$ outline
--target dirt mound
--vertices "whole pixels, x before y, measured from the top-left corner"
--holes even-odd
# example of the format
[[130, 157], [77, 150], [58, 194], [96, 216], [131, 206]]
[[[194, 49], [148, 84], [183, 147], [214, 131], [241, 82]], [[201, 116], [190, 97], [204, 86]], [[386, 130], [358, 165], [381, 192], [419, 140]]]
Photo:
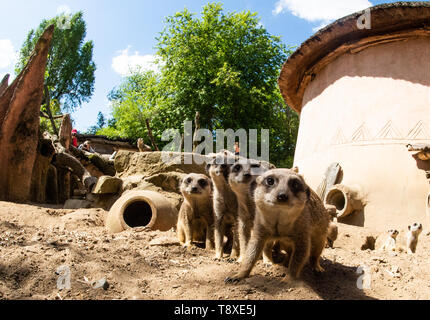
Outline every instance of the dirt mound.
[[[188, 251], [180, 246], [173, 231], [163, 233], [136, 229], [109, 236], [103, 226], [107, 211], [97, 209], [65, 210], [1, 202], [0, 221], [0, 298], [5, 299], [201, 299], [382, 299], [430, 299], [430, 262], [428, 257], [430, 238], [422, 234], [416, 254], [411, 256], [403, 252], [392, 255], [391, 253], [360, 249], [368, 236], [376, 237], [385, 235], [370, 230], [344, 225], [339, 226], [340, 235], [334, 249], [326, 249], [323, 254], [322, 265], [327, 271], [321, 276], [316, 276], [306, 267], [301, 281], [289, 284], [282, 281], [287, 269], [279, 266], [265, 267], [260, 260], [249, 279], [235, 285], [225, 285], [223, 281], [227, 275], [238, 270], [239, 266], [226, 261], [218, 262], [213, 260], [214, 253], [197, 248]], [[67, 267], [70, 272], [70, 290], [57, 288], [57, 282], [65, 270], [59, 267]], [[357, 285], [363, 275], [356, 272], [361, 265], [366, 273], [364, 284], [370, 274], [370, 288], [361, 290]], [[94, 282], [107, 280], [108, 289], [94, 288]]]

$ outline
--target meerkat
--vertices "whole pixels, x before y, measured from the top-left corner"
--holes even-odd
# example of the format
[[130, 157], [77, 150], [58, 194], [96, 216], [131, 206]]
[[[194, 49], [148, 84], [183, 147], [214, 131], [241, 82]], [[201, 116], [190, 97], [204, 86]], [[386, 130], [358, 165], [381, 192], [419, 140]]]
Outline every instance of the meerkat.
[[238, 205], [236, 196], [229, 185], [228, 182], [230, 172], [230, 168], [234, 163], [234, 158], [229, 157], [224, 154], [218, 154], [217, 157], [207, 164], [207, 171], [212, 180], [214, 188], [213, 197], [214, 218], [215, 222], [214, 226], [215, 250], [215, 259], [222, 259], [224, 250], [224, 238], [225, 234], [229, 238], [229, 242], [232, 243], [232, 248], [230, 256], [231, 259], [238, 258], [240, 253], [240, 252], [237, 228], [237, 211]]
[[[258, 161], [245, 159], [241, 159], [236, 161], [231, 170], [229, 177], [229, 184], [232, 190], [236, 195], [238, 202], [238, 233], [240, 249], [240, 255], [238, 262], [242, 262], [246, 249], [248, 243], [251, 236], [251, 231], [254, 225], [255, 209], [254, 199], [252, 197], [252, 189], [254, 188], [256, 178], [270, 169]], [[263, 260], [266, 265], [274, 263], [272, 255], [273, 244], [268, 243], [263, 251]]]
[[212, 196], [212, 188], [210, 179], [206, 176], [201, 174], [190, 174], [183, 178], [180, 186], [180, 190], [184, 198], [184, 201], [179, 211], [177, 227], [177, 232], [180, 243], [186, 247], [190, 248], [193, 241], [200, 241], [203, 233], [203, 238], [206, 244], [206, 250], [213, 250], [214, 246], [213, 231], [213, 225], [214, 221], [213, 217]]
[[140, 152], [147, 152], [152, 150], [151, 147], [150, 147], [143, 142], [145, 141], [141, 138], [139, 138], [137, 144], [139, 151]]
[[236, 282], [248, 277], [264, 248], [266, 242], [272, 240], [279, 240], [285, 247], [289, 248], [288, 269], [287, 278], [294, 279], [299, 277], [305, 264], [309, 262], [314, 271], [323, 273], [324, 269], [320, 265], [320, 257], [325, 247], [329, 222], [329, 216], [320, 198], [305, 182], [302, 176], [290, 169], [276, 169], [268, 171], [256, 180], [257, 184], [254, 193], [254, 197], [256, 205], [256, 214], [254, 222], [254, 228], [240, 271], [235, 275], [226, 278], [225, 282]]
[[338, 236], [338, 227], [336, 223], [332, 222], [330, 222], [328, 227], [327, 238], [327, 245], [328, 247], [333, 249], [334, 247], [334, 242], [337, 240]]
[[409, 226], [408, 227], [407, 238], [406, 242], [407, 248], [407, 253], [410, 254], [414, 254], [416, 251], [417, 244], [418, 242], [418, 238], [421, 233], [423, 229], [422, 224], [420, 223], [414, 223], [413, 225]]
[[388, 235], [386, 240], [379, 250], [382, 251], [394, 251], [396, 250], [396, 246], [397, 236], [399, 235], [399, 231], [398, 231], [394, 229], [391, 229], [387, 231], [387, 233]]

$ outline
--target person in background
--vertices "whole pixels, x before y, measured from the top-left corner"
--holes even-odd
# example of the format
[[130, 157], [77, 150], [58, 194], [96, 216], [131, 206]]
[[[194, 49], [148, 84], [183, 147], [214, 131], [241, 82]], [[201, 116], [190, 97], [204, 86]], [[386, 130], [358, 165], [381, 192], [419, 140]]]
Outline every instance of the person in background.
[[235, 142], [235, 155], [238, 156], [240, 155], [240, 149], [239, 142]]
[[78, 133], [77, 129], [73, 129], [71, 133], [72, 139], [72, 145], [76, 148], [78, 148], [78, 144], [77, 133]]
[[79, 150], [86, 151], [86, 152], [95, 153], [95, 151], [91, 146], [91, 142], [89, 141], [85, 141], [84, 143], [79, 146]]

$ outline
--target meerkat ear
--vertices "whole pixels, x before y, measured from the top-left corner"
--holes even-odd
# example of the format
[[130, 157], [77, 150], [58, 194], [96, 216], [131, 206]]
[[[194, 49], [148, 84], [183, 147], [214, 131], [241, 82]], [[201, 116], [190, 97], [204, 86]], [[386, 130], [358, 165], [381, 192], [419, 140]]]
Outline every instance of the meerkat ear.
[[410, 231], [411, 230], [411, 226], [408, 226], [408, 230]]
[[298, 174], [299, 173], [299, 169], [297, 166], [293, 168], [292, 167], [292, 171]]
[[209, 162], [206, 166], [206, 172], [209, 176], [209, 172], [211, 164]]

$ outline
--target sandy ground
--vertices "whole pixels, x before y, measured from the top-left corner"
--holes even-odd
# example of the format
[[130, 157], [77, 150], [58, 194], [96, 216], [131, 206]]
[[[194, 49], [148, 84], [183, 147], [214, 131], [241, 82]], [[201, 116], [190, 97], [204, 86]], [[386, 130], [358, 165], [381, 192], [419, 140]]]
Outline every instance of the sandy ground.
[[[104, 228], [104, 220], [108, 212], [99, 209], [67, 210], [46, 207], [0, 202], [0, 299], [115, 299], [244, 300], [363, 299], [430, 299], [430, 237], [422, 234], [415, 256], [400, 252], [394, 255], [376, 250], [360, 250], [367, 236], [378, 236], [376, 232], [340, 224], [340, 235], [334, 249], [325, 249], [321, 265], [327, 270], [322, 276], [316, 276], [306, 267], [301, 280], [293, 283], [282, 281], [287, 269], [280, 266], [266, 267], [260, 261], [248, 279], [236, 285], [225, 285], [223, 281], [226, 276], [238, 269], [239, 265], [225, 261], [217, 262], [213, 260], [213, 253], [198, 248], [188, 251], [180, 246], [173, 231], [163, 233], [136, 229], [112, 236], [107, 234]], [[58, 267], [66, 266], [70, 272], [70, 289], [58, 290], [57, 283], [61, 275], [56, 274]], [[106, 279], [109, 287], [97, 288], [93, 281]], [[365, 275], [356, 272], [359, 266], [365, 266]], [[405, 231], [401, 231], [399, 242], [404, 241]], [[362, 279], [367, 289], [359, 289]]]

